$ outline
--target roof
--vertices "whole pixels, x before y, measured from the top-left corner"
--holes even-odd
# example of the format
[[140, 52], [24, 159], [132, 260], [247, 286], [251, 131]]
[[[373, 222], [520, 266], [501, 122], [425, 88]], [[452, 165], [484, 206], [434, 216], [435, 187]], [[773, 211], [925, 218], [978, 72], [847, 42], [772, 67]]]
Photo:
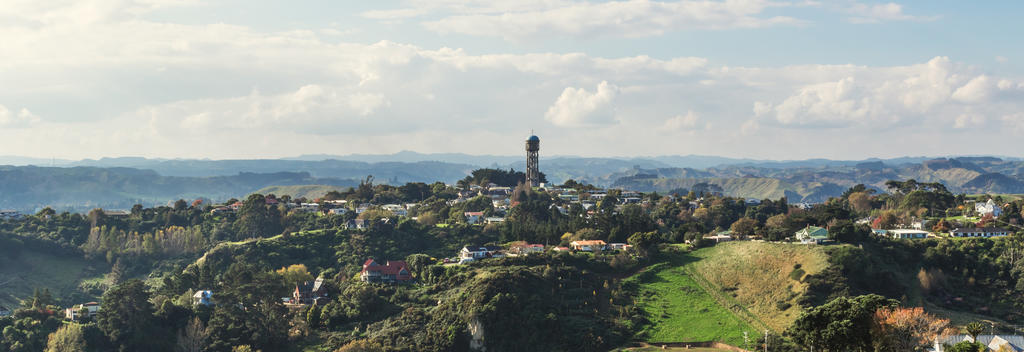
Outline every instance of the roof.
[[600, 245], [606, 245], [605, 241], [601, 240], [583, 240], [581, 241], [573, 241], [572, 244], [575, 245], [583, 246]]
[[364, 264], [363, 272], [378, 272], [382, 274], [386, 274], [397, 275], [404, 269], [408, 273], [407, 265], [405, 261], [387, 261], [385, 265], [380, 265], [371, 259], [366, 262], [369, 264]]
[[[978, 335], [978, 342], [990, 347], [995, 341], [996, 347], [1000, 346], [1004, 343], [1008, 343], [1018, 350], [1024, 349], [1024, 336], [1018, 335]], [[940, 343], [944, 343], [952, 345], [964, 341], [970, 341], [971, 339], [970, 335], [960, 334], [938, 339]]]
[[1008, 230], [1001, 228], [958, 228], [951, 231], [955, 233], [978, 232], [1009, 232]]
[[483, 216], [483, 212], [465, 212], [464, 215], [467, 216]]
[[528, 141], [538, 141], [539, 143], [539, 137], [535, 135], [531, 135], [527, 140]]
[[304, 281], [304, 282], [296, 284], [296, 289], [300, 292], [311, 292], [313, 291], [314, 283], [313, 281]]
[[923, 230], [907, 229], [895, 229], [891, 230], [887, 230], [887, 231], [895, 234], [916, 233], [920, 233], [927, 234], [928, 232]]
[[496, 246], [465, 246], [464, 249], [471, 252], [486, 252], [497, 251], [502, 249], [502, 247]]
[[797, 232], [798, 237], [802, 234], [810, 238], [814, 238], [827, 239], [828, 235], [828, 231], [827, 229], [815, 226], [808, 226]]

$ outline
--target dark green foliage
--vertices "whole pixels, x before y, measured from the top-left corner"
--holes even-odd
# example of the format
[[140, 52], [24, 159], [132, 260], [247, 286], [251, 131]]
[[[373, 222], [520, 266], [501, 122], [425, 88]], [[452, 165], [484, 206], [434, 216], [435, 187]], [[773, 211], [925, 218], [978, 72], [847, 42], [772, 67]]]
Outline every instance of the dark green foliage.
[[[512, 170], [504, 171], [506, 170], [485, 168], [472, 171], [470, 175], [460, 181], [460, 184], [487, 186], [489, 182], [499, 186], [510, 187], [515, 187], [519, 184], [525, 182], [525, 173]], [[542, 172], [539, 177], [541, 183], [547, 182], [546, 177]]]
[[167, 333], [157, 328], [153, 319], [154, 307], [149, 301], [150, 294], [144, 283], [138, 280], [130, 280], [113, 288], [104, 294], [102, 307], [97, 317], [97, 325], [111, 341], [118, 350], [122, 351], [155, 350], [154, 341], [164, 341], [169, 336], [163, 336]]
[[802, 313], [790, 328], [788, 332], [797, 343], [806, 346], [814, 346], [817, 350], [824, 349], [831, 351], [858, 350], [866, 351], [872, 349], [871, 328], [875, 311], [883, 307], [897, 306], [898, 302], [878, 295], [864, 295], [852, 298], [842, 297], [837, 298], [824, 305], [812, 308]]

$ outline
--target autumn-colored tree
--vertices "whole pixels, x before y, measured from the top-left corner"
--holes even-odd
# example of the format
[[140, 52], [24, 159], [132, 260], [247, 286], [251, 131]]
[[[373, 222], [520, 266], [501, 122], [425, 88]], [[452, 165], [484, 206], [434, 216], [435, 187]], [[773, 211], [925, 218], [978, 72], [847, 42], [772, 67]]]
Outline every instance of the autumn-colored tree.
[[849, 195], [848, 201], [850, 208], [856, 212], [862, 213], [867, 212], [871, 210], [871, 197], [870, 193], [866, 192], [854, 192]]
[[290, 284], [288, 285], [309, 281], [313, 279], [312, 275], [304, 264], [294, 264], [287, 267], [283, 267], [275, 272], [282, 276], [285, 283]]
[[933, 231], [938, 232], [947, 232], [951, 230], [952, 226], [949, 222], [944, 219], [940, 219], [932, 228]]
[[927, 313], [920, 307], [913, 308], [881, 308], [875, 312], [872, 327], [872, 333], [875, 346], [877, 351], [913, 351], [931, 344], [934, 339], [940, 336], [946, 336], [952, 333], [949, 327], [949, 320], [939, 318]]
[[730, 226], [730, 230], [735, 236], [739, 236], [743, 237], [755, 235], [754, 234], [758, 224], [756, 220], [744, 217], [736, 221]]
[[883, 211], [872, 223], [872, 228], [881, 229], [887, 229], [891, 228], [899, 221], [898, 217], [894, 212], [890, 211]]
[[976, 225], [978, 227], [988, 227], [992, 225], [994, 221], [994, 219], [991, 213], [990, 214], [986, 214], [980, 218]]

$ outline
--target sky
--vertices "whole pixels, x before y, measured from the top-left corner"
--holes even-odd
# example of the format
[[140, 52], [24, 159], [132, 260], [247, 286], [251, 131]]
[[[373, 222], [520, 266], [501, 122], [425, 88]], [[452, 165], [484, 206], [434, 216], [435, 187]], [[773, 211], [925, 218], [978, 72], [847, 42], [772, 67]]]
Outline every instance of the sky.
[[70, 159], [131, 156], [166, 158], [274, 158], [313, 154], [383, 154], [404, 151], [507, 155], [523, 154], [523, 142], [532, 131], [541, 138], [541, 155], [619, 156], [704, 155], [766, 159], [861, 159], [876, 157], [960, 155], [1024, 156], [1024, 45], [1020, 45], [1024, 1], [898, 1], [627, 0], [609, 1], [559, 0], [484, 1], [480, 0], [271, 1], [233, 0], [3, 0], [0, 9], [0, 155]]

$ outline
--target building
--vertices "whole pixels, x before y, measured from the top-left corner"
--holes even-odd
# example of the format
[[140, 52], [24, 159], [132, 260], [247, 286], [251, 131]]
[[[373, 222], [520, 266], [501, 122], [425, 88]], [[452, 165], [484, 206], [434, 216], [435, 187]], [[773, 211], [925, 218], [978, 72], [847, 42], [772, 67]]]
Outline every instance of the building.
[[292, 303], [299, 304], [309, 304], [320, 303], [326, 300], [327, 296], [326, 288], [324, 285], [324, 281], [323, 277], [319, 277], [314, 281], [306, 281], [301, 283], [297, 283], [292, 296]]
[[339, 207], [340, 208], [331, 208], [328, 212], [329, 214], [334, 215], [342, 215], [348, 212], [348, 209]]
[[539, 145], [540, 141], [536, 135], [531, 135], [526, 141], [526, 150], [527, 154], [526, 169], [526, 183], [531, 187], [538, 187], [540, 183], [540, 176], [538, 162]]
[[[1002, 351], [1020, 352], [1024, 351], [1024, 336], [1016, 335], [977, 335], [977, 341], [987, 347], [986, 352], [991, 351], [991, 352]], [[973, 342], [971, 335], [953, 335], [936, 339], [930, 352], [943, 352], [947, 350], [947, 346], [952, 346], [964, 341]]]
[[462, 259], [468, 259], [472, 260], [490, 258], [499, 257], [503, 257], [501, 252], [503, 248], [496, 246], [465, 246], [460, 250], [459, 257]]
[[208, 290], [198, 290], [192, 297], [192, 304], [195, 306], [201, 305], [208, 306], [213, 306], [212, 295], [212, 291]]
[[101, 305], [97, 302], [89, 302], [82, 304], [76, 305], [70, 308], [65, 309], [65, 318], [72, 321], [77, 321], [83, 319], [92, 319], [97, 315]]
[[509, 250], [510, 252], [519, 255], [527, 255], [533, 253], [540, 253], [544, 251], [544, 245], [540, 244], [529, 244], [523, 243], [511, 246]]
[[484, 218], [484, 213], [482, 212], [464, 212], [464, 216], [467, 223], [470, 224], [477, 224], [481, 222]]
[[950, 231], [950, 237], [999, 237], [1008, 236], [1012, 233], [1006, 229], [998, 228], [958, 228]]
[[827, 229], [815, 226], [808, 226], [803, 229], [795, 233], [795, 238], [804, 244], [820, 244], [828, 241], [828, 231]]
[[894, 230], [887, 230], [888, 235], [895, 239], [918, 239], [927, 238], [929, 233], [927, 231], [911, 229], [896, 229]]
[[372, 259], [368, 259], [364, 264], [360, 275], [360, 279], [365, 282], [376, 283], [401, 283], [411, 281], [412, 277], [407, 265], [404, 261], [387, 261], [384, 265], [380, 265]]
[[608, 245], [607, 243], [607, 248], [611, 250], [627, 250], [631, 248], [632, 246], [628, 244], [624, 243], [609, 243]]
[[22, 217], [21, 215], [18, 211], [12, 210], [0, 210], [0, 219], [18, 219]]
[[975, 203], [975, 209], [979, 216], [990, 215], [996, 217], [1001, 216], [1002, 210], [991, 198], [987, 202], [983, 203]]
[[581, 241], [574, 241], [570, 243], [570, 247], [574, 250], [579, 251], [583, 251], [592, 252], [605, 249], [606, 243], [602, 240], [583, 240]]

